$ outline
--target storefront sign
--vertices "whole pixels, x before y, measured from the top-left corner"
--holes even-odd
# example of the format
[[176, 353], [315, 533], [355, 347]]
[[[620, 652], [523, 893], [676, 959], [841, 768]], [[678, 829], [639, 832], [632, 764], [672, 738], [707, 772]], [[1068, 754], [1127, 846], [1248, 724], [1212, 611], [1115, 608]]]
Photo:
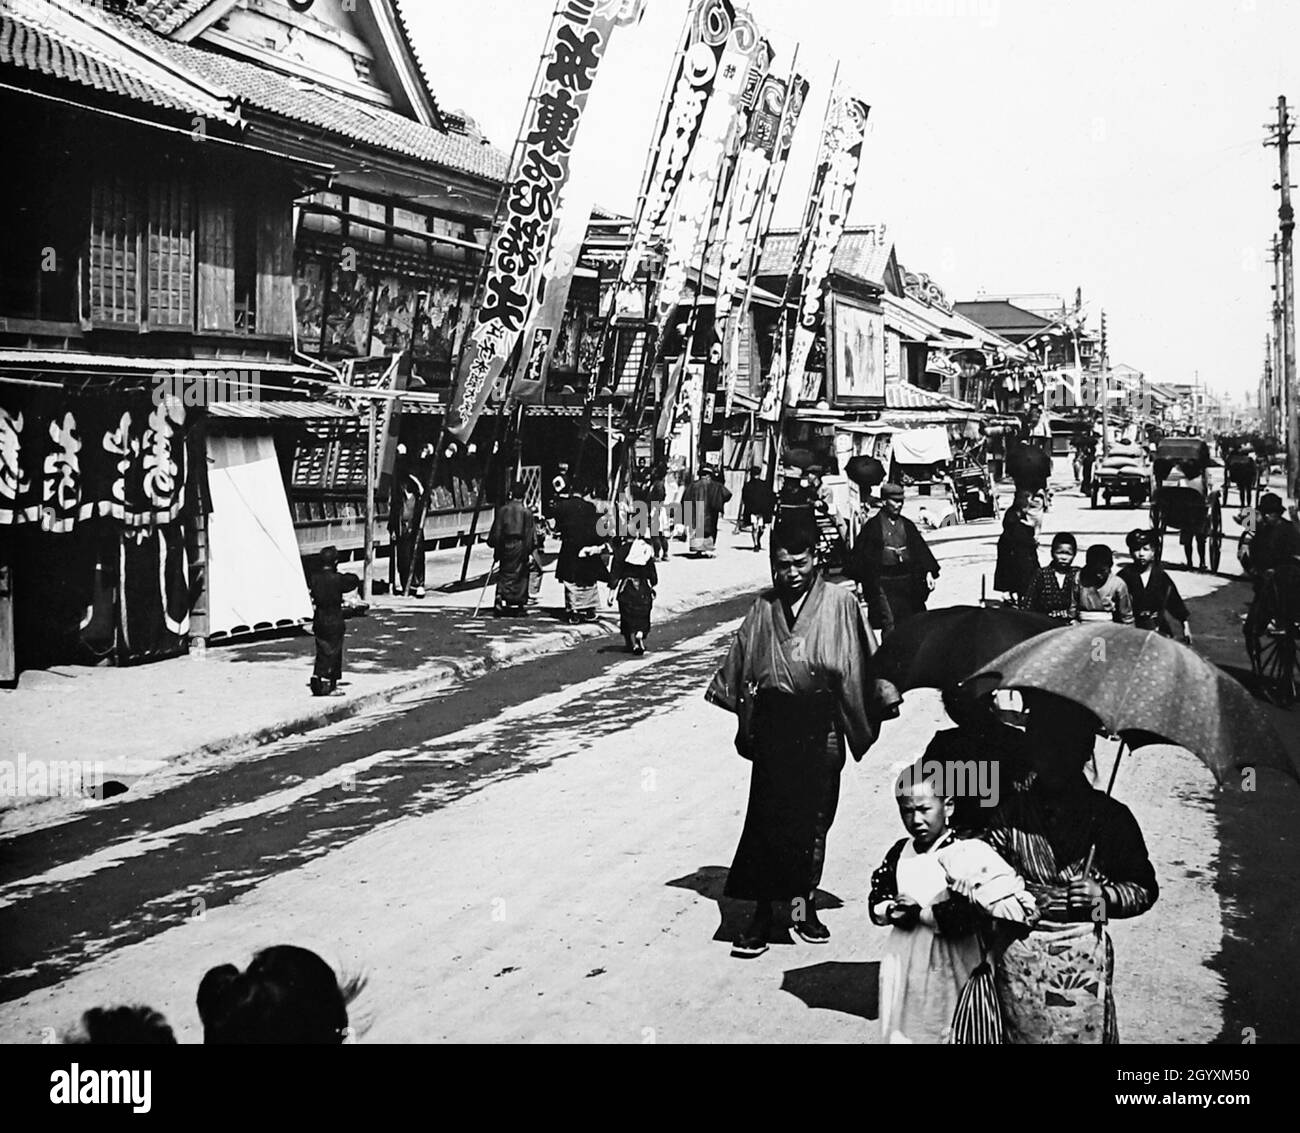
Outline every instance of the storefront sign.
[[491, 249], [491, 264], [453, 390], [447, 419], [449, 431], [461, 441], [467, 440], [492, 389], [520, 338], [536, 300], [537, 282], [552, 236], [559, 195], [567, 180], [573, 143], [600, 61], [615, 27], [633, 22], [640, 14], [640, 0], [567, 0], [553, 24], [553, 36], [530, 101], [531, 111], [523, 129], [518, 162], [506, 192], [503, 219]]
[[828, 352], [828, 370], [831, 380], [830, 396], [835, 403], [845, 400], [883, 405], [885, 394], [885, 332], [883, 314], [870, 311], [863, 306], [836, 294], [832, 299], [830, 334], [831, 348]]
[[174, 398], [165, 398], [157, 405], [145, 392], [127, 402], [119, 398], [34, 397], [22, 410], [0, 406], [0, 525], [33, 524], [48, 532], [66, 533], [85, 520], [112, 518], [133, 529], [173, 523], [181, 513], [186, 487], [185, 406]]

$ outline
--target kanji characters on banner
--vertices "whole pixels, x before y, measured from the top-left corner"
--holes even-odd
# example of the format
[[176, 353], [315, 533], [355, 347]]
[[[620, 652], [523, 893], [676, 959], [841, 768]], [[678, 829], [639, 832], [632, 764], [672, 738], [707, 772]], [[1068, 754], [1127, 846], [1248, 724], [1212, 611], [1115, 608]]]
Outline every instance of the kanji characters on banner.
[[68, 533], [82, 520], [112, 518], [133, 529], [170, 524], [180, 516], [185, 498], [187, 460], [185, 451], [186, 409], [179, 399], [167, 397], [155, 403], [146, 393], [131, 401], [101, 398], [34, 397], [21, 409], [0, 406], [0, 526], [32, 524], [49, 533]]
[[794, 267], [802, 279], [801, 299], [786, 378], [785, 405], [817, 399], [823, 375], [805, 373], [809, 351], [824, 328], [827, 285], [833, 259], [844, 230], [856, 183], [869, 106], [864, 101], [838, 90], [833, 92], [827, 115], [817, 178], [815, 206], [809, 209], [810, 222], [801, 256]]
[[467, 440], [520, 338], [536, 301], [538, 281], [553, 233], [559, 194], [567, 180], [574, 139], [600, 62], [615, 27], [633, 22], [640, 16], [641, 0], [566, 0], [557, 12], [551, 40], [538, 76], [505, 197], [502, 218], [492, 244], [490, 265], [472, 328], [462, 353], [447, 415], [448, 431], [462, 441]]
[[695, 0], [684, 45], [673, 65], [670, 93], [659, 136], [655, 140], [648, 162], [642, 205], [630, 241], [617, 288], [613, 292], [611, 316], [619, 314], [618, 298], [635, 287], [637, 273], [654, 240], [663, 238], [671, 210], [686, 173], [706, 107], [712, 94], [723, 52], [731, 34], [735, 11], [729, 0]]

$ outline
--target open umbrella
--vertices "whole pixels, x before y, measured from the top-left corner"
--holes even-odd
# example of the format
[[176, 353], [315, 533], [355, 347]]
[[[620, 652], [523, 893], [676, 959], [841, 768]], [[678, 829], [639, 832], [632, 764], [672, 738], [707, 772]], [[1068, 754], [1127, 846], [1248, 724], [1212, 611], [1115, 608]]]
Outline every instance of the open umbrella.
[[1033, 689], [1054, 694], [1089, 708], [1111, 734], [1145, 732], [1186, 748], [1199, 758], [1221, 784], [1232, 770], [1250, 766], [1270, 766], [1296, 777], [1296, 771], [1265, 712], [1240, 684], [1188, 647], [1155, 633], [1115, 624], [1091, 623], [1084, 626], [1067, 626], [1027, 640], [987, 663], [976, 676], [996, 678], [1000, 688]]
[[782, 455], [783, 462], [786, 466], [804, 470], [816, 463], [817, 458], [811, 450], [802, 448], [792, 448], [785, 451]]
[[876, 458], [865, 456], [854, 456], [846, 462], [844, 471], [846, 476], [861, 488], [869, 489], [883, 482], [886, 472], [884, 464]]
[[1052, 468], [1051, 457], [1039, 447], [1022, 442], [1016, 442], [1008, 448], [1006, 459], [1006, 469], [1019, 489], [1034, 490], [1046, 486]]
[[873, 676], [888, 681], [901, 690], [923, 687], [943, 688], [960, 683], [1015, 645], [1060, 626], [1060, 622], [1045, 615], [1004, 607], [953, 606], [921, 613], [905, 621], [887, 637], [872, 659]]

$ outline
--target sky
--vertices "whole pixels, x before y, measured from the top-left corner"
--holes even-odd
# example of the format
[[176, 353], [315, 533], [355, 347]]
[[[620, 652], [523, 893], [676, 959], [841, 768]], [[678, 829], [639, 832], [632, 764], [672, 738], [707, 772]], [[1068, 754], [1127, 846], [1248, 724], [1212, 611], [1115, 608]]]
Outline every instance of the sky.
[[[808, 189], [825, 102], [834, 73], [872, 106], [850, 223], [886, 225], [901, 265], [931, 275], [952, 301], [999, 294], [1082, 294], [1092, 327], [1105, 309], [1111, 364], [1128, 363], [1155, 381], [1199, 381], [1238, 398], [1259, 383], [1271, 320], [1271, 240], [1277, 225], [1277, 149], [1262, 146], [1280, 94], [1300, 108], [1300, 4], [1281, 0], [749, 0], [748, 8], [776, 50], [775, 72], [784, 74], [798, 46], [798, 68], [812, 84], [777, 208], [776, 224], [797, 226]], [[403, 7], [441, 107], [470, 114], [496, 146], [512, 148], [553, 10], [553, 0], [406, 0]], [[602, 207], [632, 213], [665, 84], [689, 0], [646, 0], [642, 23], [615, 32], [579, 131], [585, 168]], [[1300, 183], [1300, 154], [1293, 149], [1292, 183]]]

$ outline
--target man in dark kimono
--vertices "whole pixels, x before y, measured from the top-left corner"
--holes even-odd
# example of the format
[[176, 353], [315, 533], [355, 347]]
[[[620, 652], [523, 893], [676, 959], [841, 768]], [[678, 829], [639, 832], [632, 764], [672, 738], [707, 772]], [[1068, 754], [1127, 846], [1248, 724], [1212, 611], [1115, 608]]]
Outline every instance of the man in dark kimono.
[[359, 588], [360, 580], [354, 575], [337, 571], [337, 549], [331, 545], [321, 549], [319, 569], [311, 576], [310, 591], [314, 606], [313, 628], [316, 647], [315, 663], [310, 685], [313, 695], [324, 696], [334, 691], [341, 676], [345, 624], [342, 605], [344, 595]]
[[521, 481], [513, 486], [511, 499], [497, 510], [488, 537], [488, 545], [494, 549], [498, 572], [494, 611], [499, 616], [525, 616], [529, 593], [529, 573], [532, 566], [536, 532], [534, 515], [523, 501], [527, 488]]
[[904, 491], [901, 485], [888, 483], [881, 488], [883, 508], [863, 525], [851, 554], [848, 574], [861, 584], [868, 606], [870, 625], [884, 635], [913, 615], [923, 611], [940, 571], [939, 565], [914, 523], [902, 515]]
[[599, 530], [599, 513], [591, 499], [577, 494], [567, 486], [552, 506], [552, 518], [561, 543], [555, 577], [565, 586], [566, 620], [571, 623], [596, 621], [599, 600], [597, 583], [608, 578], [602, 554], [606, 542]]
[[714, 557], [719, 520], [726, 504], [731, 499], [732, 493], [714, 477], [714, 470], [706, 464], [701, 469], [697, 479], [686, 488], [682, 496], [683, 517], [689, 532], [691, 553]]
[[705, 698], [738, 715], [737, 751], [753, 763], [745, 825], [724, 891], [727, 897], [758, 902], [753, 919], [733, 944], [732, 956], [751, 957], [764, 953], [773, 921], [773, 902], [788, 903], [795, 932], [808, 943], [824, 943], [830, 935], [815, 913], [815, 895], [822, 876], [827, 834], [835, 815], [846, 748], [858, 761], [876, 737], [866, 702], [868, 639], [855, 596], [846, 588], [829, 585], [817, 576], [815, 564], [816, 527], [805, 519], [780, 518], [772, 533], [771, 554], [774, 588], [756, 598]]

